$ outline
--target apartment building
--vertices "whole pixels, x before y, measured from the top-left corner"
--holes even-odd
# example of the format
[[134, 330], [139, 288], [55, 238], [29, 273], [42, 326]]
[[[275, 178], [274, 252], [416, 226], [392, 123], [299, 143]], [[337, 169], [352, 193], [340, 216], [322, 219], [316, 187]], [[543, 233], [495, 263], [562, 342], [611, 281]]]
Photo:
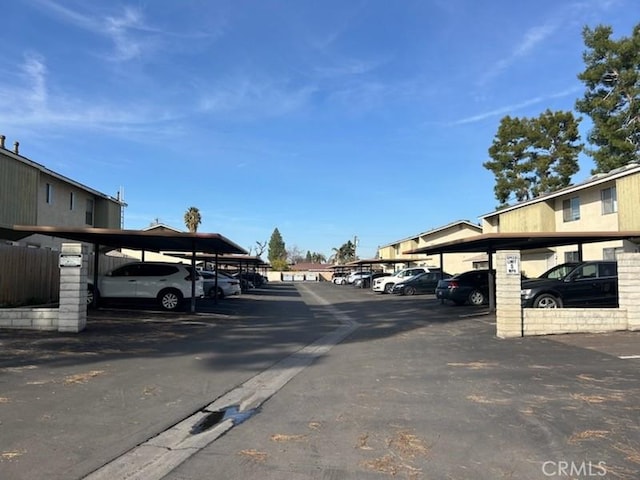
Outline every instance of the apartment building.
[[[123, 209], [126, 205], [123, 201], [95, 190], [57, 173], [40, 164], [20, 155], [18, 141], [14, 145], [13, 151], [5, 148], [5, 136], [0, 134], [0, 224], [9, 226], [14, 225], [58, 226], [71, 227], [92, 227], [116, 229], [122, 228]], [[33, 235], [15, 243], [58, 250], [62, 240], [40, 235]]]
[[[480, 216], [483, 233], [546, 232], [583, 232], [634, 231], [640, 230], [640, 164], [632, 163], [606, 173], [597, 174], [578, 184]], [[578, 260], [578, 245], [568, 246], [526, 251], [522, 251], [522, 269], [527, 276], [536, 276], [556, 264]], [[638, 245], [625, 240], [585, 244], [582, 250], [583, 260], [606, 260], [615, 259], [618, 252], [638, 252]]]
[[[439, 256], [428, 256], [424, 254], [410, 254], [402, 253], [420, 248], [439, 244], [471, 237], [482, 233], [482, 227], [465, 220], [461, 220], [423, 232], [413, 236], [396, 241], [378, 248], [378, 259], [388, 259], [393, 261], [404, 260], [415, 265], [431, 267], [441, 267]], [[473, 254], [448, 254], [442, 267], [446, 272], [454, 274], [473, 269]], [[405, 267], [402, 265], [397, 265], [396, 269]], [[393, 270], [391, 267], [386, 270]]]

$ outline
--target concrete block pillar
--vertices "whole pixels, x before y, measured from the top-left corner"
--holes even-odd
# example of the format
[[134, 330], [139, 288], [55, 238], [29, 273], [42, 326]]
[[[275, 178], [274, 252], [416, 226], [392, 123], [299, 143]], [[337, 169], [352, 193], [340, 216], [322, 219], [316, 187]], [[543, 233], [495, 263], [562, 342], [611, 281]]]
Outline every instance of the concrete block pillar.
[[74, 243], [63, 243], [61, 247], [60, 260], [60, 295], [58, 325], [58, 332], [80, 332], [86, 327], [87, 313], [87, 301], [88, 251], [85, 245]]
[[496, 279], [496, 335], [500, 338], [509, 338], [522, 336], [522, 317], [521, 298], [520, 294], [521, 290], [521, 256], [519, 250], [504, 250], [496, 252], [496, 262], [494, 266]]
[[626, 310], [627, 314], [627, 322], [629, 330], [640, 330], [640, 253], [621, 253], [617, 255], [619, 305], [620, 309]]

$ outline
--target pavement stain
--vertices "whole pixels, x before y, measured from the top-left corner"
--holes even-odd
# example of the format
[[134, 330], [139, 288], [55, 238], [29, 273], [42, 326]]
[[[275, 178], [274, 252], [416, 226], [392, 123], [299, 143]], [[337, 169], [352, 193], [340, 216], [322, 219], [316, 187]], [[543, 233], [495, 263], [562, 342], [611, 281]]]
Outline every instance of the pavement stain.
[[[419, 458], [424, 459], [428, 458], [432, 448], [435, 443], [429, 444], [409, 430], [397, 430], [391, 437], [386, 439], [386, 446], [388, 451], [382, 455], [371, 459], [361, 461], [360, 464], [364, 469], [386, 474], [393, 477], [402, 475], [409, 480], [416, 480], [422, 477], [422, 470], [411, 463]], [[374, 450], [368, 446], [369, 434], [367, 433], [359, 436], [356, 448], [363, 450]]]
[[467, 396], [466, 398], [471, 401], [481, 404], [502, 405], [506, 405], [511, 404], [511, 399], [505, 399], [489, 398], [485, 396], [472, 394]]
[[628, 442], [624, 443], [618, 442], [613, 445], [614, 449], [620, 452], [625, 455], [625, 459], [636, 464], [640, 464], [640, 443], [636, 442]]
[[88, 372], [66, 376], [63, 381], [63, 385], [85, 384], [91, 379], [97, 376], [104, 374], [106, 372], [103, 370], [93, 370]]
[[301, 434], [274, 434], [269, 438], [275, 442], [299, 442], [307, 440], [307, 435]]
[[625, 393], [621, 392], [613, 392], [606, 395], [598, 394], [585, 394], [581, 393], [571, 394], [570, 396], [573, 400], [577, 400], [585, 402], [589, 404], [599, 404], [611, 401], [625, 401]]
[[7, 461], [11, 461], [25, 454], [26, 454], [26, 450], [17, 450], [15, 451], [5, 451], [0, 453], [0, 462]]
[[464, 363], [456, 362], [448, 362], [447, 365], [457, 367], [465, 367], [474, 370], [493, 368], [499, 366], [499, 364], [495, 362], [485, 362], [478, 361], [474, 362], [468, 362]]
[[586, 430], [574, 434], [568, 439], [568, 443], [573, 444], [577, 444], [586, 441], [596, 439], [605, 439], [609, 437], [610, 431], [606, 430]]
[[254, 462], [260, 463], [265, 462], [268, 456], [266, 452], [260, 451], [253, 449], [244, 449], [246, 450], [241, 450], [238, 454]]

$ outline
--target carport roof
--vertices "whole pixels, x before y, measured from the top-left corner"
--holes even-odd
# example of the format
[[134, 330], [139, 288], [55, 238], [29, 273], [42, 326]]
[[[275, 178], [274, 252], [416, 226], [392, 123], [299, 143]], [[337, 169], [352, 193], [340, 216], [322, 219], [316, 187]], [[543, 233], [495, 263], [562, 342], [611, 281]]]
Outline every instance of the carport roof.
[[636, 243], [640, 243], [640, 231], [619, 231], [617, 232], [546, 232], [524, 233], [489, 233], [420, 248], [403, 252], [403, 254], [426, 254], [476, 252], [494, 252], [498, 250], [528, 250], [548, 247], [600, 242], [618, 240], [629, 240]]
[[350, 262], [342, 266], [350, 267], [353, 266], [374, 265], [387, 264], [408, 263], [418, 261], [423, 261], [423, 259], [384, 259], [377, 258], [373, 259], [361, 259]]
[[[218, 261], [218, 264], [235, 265], [244, 264], [259, 267], [270, 267], [270, 265], [258, 256], [230, 254], [220, 255], [216, 256], [215, 254], [195, 252], [195, 261], [212, 262]], [[186, 258], [192, 258], [191, 254], [178, 253], [164, 252], [170, 255]]]
[[240, 254], [247, 255], [247, 251], [222, 235], [217, 233], [191, 233], [167, 231], [154, 231], [130, 230], [95, 228], [62, 227], [22, 225], [4, 226], [0, 225], [0, 237], [12, 240], [18, 240], [34, 234], [48, 235], [71, 240], [90, 243], [115, 248], [126, 248], [157, 251], [164, 251], [199, 252], [225, 254]]

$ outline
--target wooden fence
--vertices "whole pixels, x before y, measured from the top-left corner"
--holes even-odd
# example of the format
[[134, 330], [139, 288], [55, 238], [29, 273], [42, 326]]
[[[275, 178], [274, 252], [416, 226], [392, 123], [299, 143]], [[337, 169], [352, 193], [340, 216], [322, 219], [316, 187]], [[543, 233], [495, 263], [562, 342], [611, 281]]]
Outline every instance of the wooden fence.
[[[59, 259], [59, 252], [45, 249], [6, 245], [0, 245], [0, 307], [7, 307], [34, 304], [41, 304], [56, 303], [59, 298], [59, 284], [60, 280]], [[134, 261], [130, 258], [116, 257], [101, 254], [99, 262], [99, 273], [104, 273], [122, 264]], [[93, 276], [93, 253], [89, 253], [89, 276]]]

